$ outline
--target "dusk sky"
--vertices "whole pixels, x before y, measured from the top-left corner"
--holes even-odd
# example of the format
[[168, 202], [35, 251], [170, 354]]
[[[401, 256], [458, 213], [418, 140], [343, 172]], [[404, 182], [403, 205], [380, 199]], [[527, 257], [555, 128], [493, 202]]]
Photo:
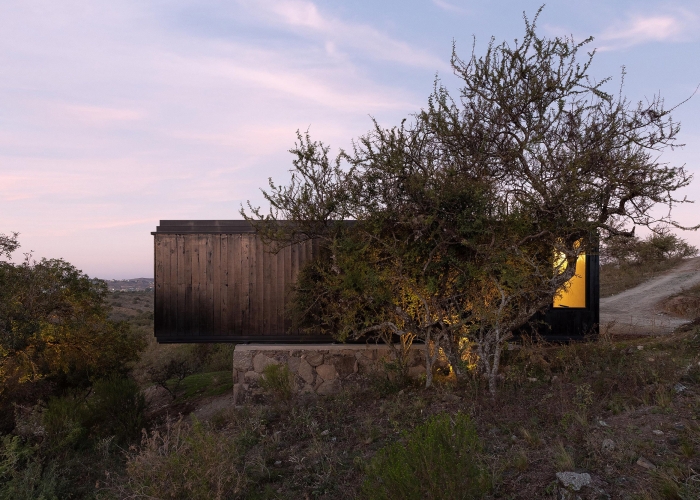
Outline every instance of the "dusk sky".
[[[0, 233], [20, 232], [21, 252], [33, 250], [35, 257], [62, 257], [93, 277], [116, 279], [153, 276], [153, 238], [151, 234], [160, 219], [238, 219], [241, 203], [263, 204], [259, 190], [270, 178], [284, 183], [288, 178], [296, 129], [309, 130], [313, 138], [329, 143], [336, 152], [371, 127], [370, 115], [388, 127], [424, 107], [436, 74], [449, 89], [458, 87], [449, 65], [453, 39], [464, 58], [469, 55], [475, 35], [477, 53], [482, 53], [492, 35], [498, 41], [523, 38], [522, 12], [532, 17], [542, 1], [306, 1], [302, 0], [210, 1], [61, 1], [5, 0], [0, 5]], [[670, 106], [688, 98], [700, 82], [700, 3], [696, 1], [583, 1], [549, 1], [538, 23], [542, 34], [574, 36], [577, 41], [593, 35], [598, 52], [591, 73], [595, 78], [614, 77], [607, 90], [616, 92], [623, 64], [627, 70], [625, 93], [634, 102], [660, 92]], [[700, 224], [700, 94], [673, 113], [682, 124], [680, 139], [687, 147], [664, 155], [664, 161], [685, 165], [697, 178], [682, 194], [699, 202], [678, 209], [675, 216], [686, 225]], [[681, 235], [700, 247], [700, 232]]]

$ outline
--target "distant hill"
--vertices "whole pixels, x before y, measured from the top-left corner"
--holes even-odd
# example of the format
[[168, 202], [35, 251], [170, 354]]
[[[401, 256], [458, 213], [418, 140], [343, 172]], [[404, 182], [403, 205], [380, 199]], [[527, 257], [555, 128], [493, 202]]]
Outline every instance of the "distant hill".
[[107, 284], [109, 291], [120, 291], [124, 292], [131, 291], [141, 291], [152, 290], [154, 285], [154, 279], [150, 278], [133, 278], [135, 279], [117, 280], [102, 280]]

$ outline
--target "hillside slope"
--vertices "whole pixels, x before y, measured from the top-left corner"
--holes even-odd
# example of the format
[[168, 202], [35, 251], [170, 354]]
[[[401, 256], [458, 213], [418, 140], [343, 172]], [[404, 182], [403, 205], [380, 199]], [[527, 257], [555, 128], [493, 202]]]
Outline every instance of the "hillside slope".
[[683, 260], [680, 265], [636, 287], [612, 296], [602, 298], [600, 302], [600, 316], [601, 332], [607, 331], [618, 334], [638, 334], [669, 333], [689, 320], [672, 316], [662, 311], [658, 304], [663, 300], [677, 293], [700, 283], [700, 257]]

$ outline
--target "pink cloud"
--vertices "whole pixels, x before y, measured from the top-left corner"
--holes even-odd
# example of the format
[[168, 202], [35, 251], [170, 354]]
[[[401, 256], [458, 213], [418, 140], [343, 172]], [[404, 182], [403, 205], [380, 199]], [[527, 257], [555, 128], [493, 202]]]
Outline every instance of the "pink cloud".
[[696, 24], [697, 17], [691, 13], [685, 12], [677, 15], [663, 15], [635, 16], [623, 23], [618, 24], [607, 29], [596, 38], [605, 43], [599, 50], [612, 50], [630, 47], [636, 45], [649, 42], [655, 42], [680, 41], [688, 37]]

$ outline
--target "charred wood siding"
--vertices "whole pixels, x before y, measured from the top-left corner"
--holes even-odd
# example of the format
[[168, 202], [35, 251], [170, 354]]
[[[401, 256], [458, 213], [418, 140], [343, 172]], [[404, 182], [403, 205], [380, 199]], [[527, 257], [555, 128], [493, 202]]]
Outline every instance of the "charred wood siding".
[[302, 336], [292, 329], [292, 324], [286, 310], [290, 292], [300, 270], [318, 251], [318, 244], [311, 241], [285, 248], [276, 254], [269, 251], [247, 222], [241, 221], [162, 221], [155, 234], [155, 334], [160, 342], [216, 342], [261, 340], [318, 341], [318, 337]]
[[[250, 224], [244, 221], [162, 221], [154, 234], [155, 244], [155, 332], [158, 342], [268, 342], [281, 343], [332, 342], [328, 336], [303, 335], [294, 330], [286, 310], [291, 290], [301, 268], [318, 254], [318, 244], [311, 241], [286, 248], [274, 255], [266, 248]], [[598, 256], [596, 252], [588, 255], [586, 270], [586, 308], [551, 308], [537, 317], [533, 324], [538, 333], [549, 340], [567, 340], [598, 332], [599, 312], [599, 277]], [[528, 327], [521, 332], [530, 334], [532, 330]]]

